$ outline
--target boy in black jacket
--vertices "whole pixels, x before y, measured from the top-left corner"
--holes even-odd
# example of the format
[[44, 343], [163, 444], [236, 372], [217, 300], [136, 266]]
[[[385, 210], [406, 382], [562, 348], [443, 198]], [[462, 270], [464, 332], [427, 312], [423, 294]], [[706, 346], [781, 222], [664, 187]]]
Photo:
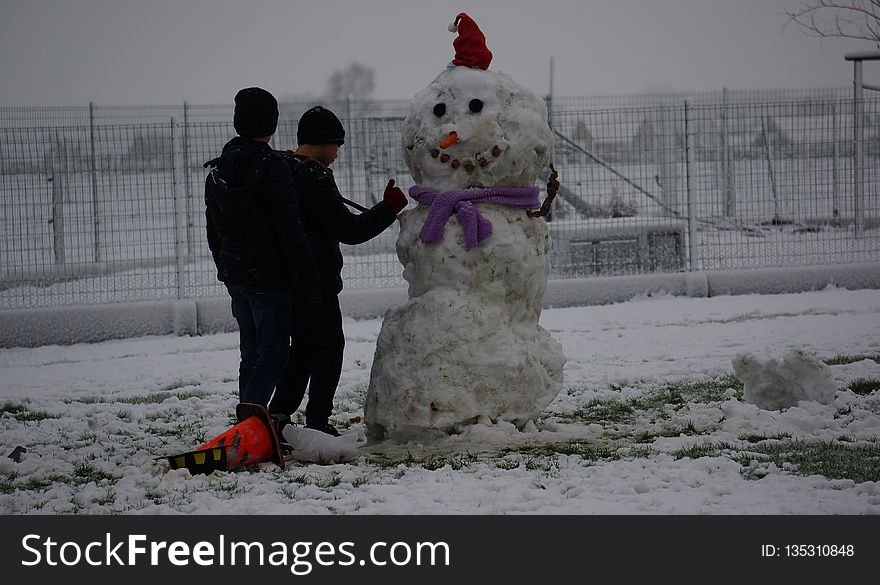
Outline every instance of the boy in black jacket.
[[258, 88], [245, 88], [235, 96], [234, 126], [238, 135], [224, 146], [221, 156], [204, 164], [210, 169], [205, 185], [205, 195], [208, 244], [218, 271], [218, 279], [224, 283], [231, 297], [232, 312], [239, 326], [241, 353], [239, 387], [240, 401], [268, 405], [273, 390], [285, 371], [288, 355], [290, 319], [290, 294], [294, 282], [303, 290], [314, 288], [317, 281], [315, 259], [300, 221], [294, 182], [288, 164], [268, 144], [277, 127], [278, 115], [277, 101], [268, 91]]
[[308, 388], [309, 400], [306, 409], [306, 426], [334, 435], [339, 433], [329, 422], [333, 399], [342, 369], [344, 338], [338, 295], [343, 287], [341, 275], [343, 260], [339, 244], [355, 245], [368, 241], [387, 229], [407, 203], [405, 195], [391, 180], [385, 190], [383, 200], [372, 208], [360, 214], [354, 214], [346, 207], [329, 167], [337, 157], [339, 148], [344, 142], [345, 131], [339, 119], [330, 111], [319, 105], [304, 113], [299, 122], [297, 135], [298, 147], [295, 152], [285, 154], [295, 181], [302, 221], [318, 266], [318, 294], [310, 287], [296, 286], [291, 297], [291, 341], [288, 365], [269, 408], [272, 415], [291, 415], [298, 409]]

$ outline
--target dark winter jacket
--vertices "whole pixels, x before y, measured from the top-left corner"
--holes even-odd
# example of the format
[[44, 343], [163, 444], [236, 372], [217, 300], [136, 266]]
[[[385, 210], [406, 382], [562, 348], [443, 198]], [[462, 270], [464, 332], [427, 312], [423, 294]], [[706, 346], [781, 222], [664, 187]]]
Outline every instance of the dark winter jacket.
[[341, 273], [343, 260], [339, 244], [356, 245], [367, 241], [379, 235], [394, 222], [396, 215], [386, 202], [382, 201], [366, 212], [355, 214], [343, 202], [331, 170], [317, 161], [300, 155], [286, 153], [285, 158], [289, 164], [295, 181], [302, 221], [318, 266], [318, 278], [324, 294], [338, 294], [343, 288]]
[[316, 282], [316, 263], [300, 221], [294, 182], [288, 164], [266, 143], [236, 137], [226, 144], [220, 157], [204, 163], [210, 170], [205, 182], [205, 196], [208, 244], [218, 270], [218, 279], [227, 283], [257, 288], [283, 289], [291, 287], [294, 282]]

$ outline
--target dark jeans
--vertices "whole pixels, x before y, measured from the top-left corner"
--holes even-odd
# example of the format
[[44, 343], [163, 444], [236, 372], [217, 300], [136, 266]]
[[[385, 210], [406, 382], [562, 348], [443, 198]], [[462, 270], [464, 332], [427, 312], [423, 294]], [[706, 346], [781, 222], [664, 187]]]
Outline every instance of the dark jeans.
[[332, 411], [333, 400], [341, 374], [345, 341], [342, 325], [342, 317], [337, 294], [326, 294], [321, 303], [311, 303], [291, 296], [291, 341], [287, 368], [277, 387], [275, 395], [269, 407], [270, 413], [292, 415], [299, 407], [305, 395], [307, 386], [309, 399], [306, 408], [306, 423], [310, 426], [318, 426], [326, 424]]
[[230, 284], [225, 284], [232, 299], [232, 312], [239, 326], [241, 359], [240, 363], [239, 392], [240, 402], [247, 402], [268, 405], [274, 389], [285, 370], [288, 354], [290, 317], [289, 290], [258, 289]]

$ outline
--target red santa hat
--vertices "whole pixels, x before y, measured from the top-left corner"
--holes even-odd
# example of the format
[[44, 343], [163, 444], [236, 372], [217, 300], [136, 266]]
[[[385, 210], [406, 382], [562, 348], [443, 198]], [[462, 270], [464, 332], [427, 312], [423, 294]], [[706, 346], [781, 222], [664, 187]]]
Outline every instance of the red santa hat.
[[471, 17], [462, 12], [457, 15], [453, 23], [449, 25], [449, 31], [460, 33], [453, 43], [456, 53], [452, 65], [472, 67], [487, 70], [492, 59], [492, 52], [487, 48], [485, 36]]

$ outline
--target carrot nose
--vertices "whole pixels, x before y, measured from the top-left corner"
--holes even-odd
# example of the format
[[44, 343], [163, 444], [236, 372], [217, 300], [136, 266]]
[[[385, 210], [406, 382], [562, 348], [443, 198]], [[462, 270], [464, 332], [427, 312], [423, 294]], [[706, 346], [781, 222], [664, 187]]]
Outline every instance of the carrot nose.
[[440, 142], [439, 145], [441, 149], [446, 149], [457, 141], [458, 141], [458, 136], [456, 132], [452, 131], [448, 136], [448, 137]]

